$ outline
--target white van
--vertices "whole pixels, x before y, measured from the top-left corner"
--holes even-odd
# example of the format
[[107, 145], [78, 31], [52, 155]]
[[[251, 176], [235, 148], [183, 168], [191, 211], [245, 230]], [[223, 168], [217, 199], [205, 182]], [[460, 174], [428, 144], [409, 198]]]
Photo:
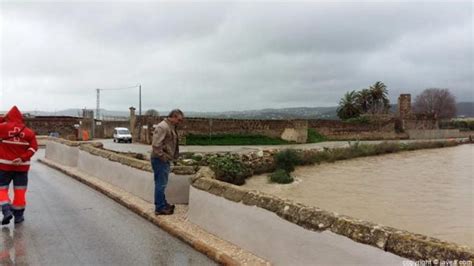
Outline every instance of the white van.
[[132, 143], [132, 136], [130, 132], [127, 128], [118, 127], [114, 129], [113, 140], [115, 142], [125, 142]]

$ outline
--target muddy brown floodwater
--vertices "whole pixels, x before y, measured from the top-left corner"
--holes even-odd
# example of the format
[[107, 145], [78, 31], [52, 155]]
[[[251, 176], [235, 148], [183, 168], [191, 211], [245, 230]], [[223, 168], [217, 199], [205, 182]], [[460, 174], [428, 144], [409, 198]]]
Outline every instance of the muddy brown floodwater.
[[474, 200], [473, 165], [474, 145], [462, 145], [457, 147], [407, 152], [374, 157], [369, 157], [298, 168], [293, 174], [297, 181], [289, 185], [269, 184], [267, 175], [255, 176], [249, 179], [245, 187], [262, 191], [309, 205], [377, 223], [431, 236], [464, 245], [474, 247]]

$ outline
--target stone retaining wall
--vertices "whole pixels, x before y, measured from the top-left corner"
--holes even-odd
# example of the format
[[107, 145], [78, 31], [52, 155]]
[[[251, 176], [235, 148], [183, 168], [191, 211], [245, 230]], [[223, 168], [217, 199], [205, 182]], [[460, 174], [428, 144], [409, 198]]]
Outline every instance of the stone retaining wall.
[[406, 134], [396, 132], [396, 123], [399, 121], [395, 118], [389, 118], [379, 121], [373, 121], [370, 123], [352, 123], [335, 120], [324, 120], [320, 119], [312, 120], [308, 120], [308, 127], [314, 130], [332, 140], [353, 140], [357, 139], [362, 140], [397, 139], [404, 139], [408, 137]]
[[[313, 207], [307, 206], [257, 191], [249, 190], [210, 178], [210, 169], [203, 168], [196, 176], [192, 184], [193, 188], [206, 192], [233, 202], [264, 209], [277, 215], [287, 221], [309, 230], [317, 232], [328, 231], [351, 239], [356, 242], [372, 246], [382, 251], [386, 251], [408, 259], [417, 260], [433, 259], [444, 260], [474, 260], [474, 249], [422, 235], [364, 221]], [[190, 214], [192, 212], [193, 196], [191, 200]], [[194, 215], [189, 215], [192, 222]], [[227, 224], [230, 230], [233, 225]]]

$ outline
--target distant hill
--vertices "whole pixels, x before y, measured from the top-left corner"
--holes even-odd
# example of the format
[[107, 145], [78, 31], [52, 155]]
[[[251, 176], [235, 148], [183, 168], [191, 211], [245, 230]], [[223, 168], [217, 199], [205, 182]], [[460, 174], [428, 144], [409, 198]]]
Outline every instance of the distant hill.
[[[457, 116], [460, 117], [474, 117], [474, 102], [459, 102], [456, 104], [457, 112]], [[396, 104], [392, 105], [391, 104], [390, 112], [394, 113], [398, 112], [398, 105]]]
[[[215, 112], [201, 112], [189, 111], [185, 112], [187, 117], [198, 117], [221, 118], [248, 119], [329, 119], [337, 119], [337, 106], [332, 107], [306, 107], [262, 109], [258, 110], [235, 111]], [[34, 111], [24, 112], [37, 116], [82, 116], [82, 109], [69, 109], [53, 112]], [[469, 117], [474, 117], [474, 102], [459, 102], [457, 104], [458, 116]], [[109, 117], [129, 117], [129, 111], [117, 111], [101, 110], [102, 116]], [[396, 114], [398, 107], [395, 103], [394, 105], [391, 105], [390, 112]], [[167, 114], [167, 110], [158, 112], [162, 115]]]
[[203, 117], [224, 118], [247, 119], [314, 119], [318, 118], [331, 119], [337, 119], [336, 112], [337, 107], [297, 107], [295, 108], [267, 109], [256, 110], [238, 111], [216, 112], [187, 112], [187, 116], [192, 117]]
[[[192, 111], [186, 112], [186, 117], [199, 117], [222, 118], [249, 119], [292, 119], [296, 118], [307, 119], [321, 118], [330, 119], [337, 119], [336, 112], [337, 107], [317, 107], [313, 108], [305, 107], [299, 108], [268, 109], [255, 110], [239, 111], [211, 112], [196, 112]], [[52, 112], [40, 111], [26, 111], [25, 113], [35, 116], [82, 116], [82, 109], [67, 109], [65, 110], [60, 110]], [[122, 111], [117, 111], [101, 110], [101, 115], [107, 117], [128, 117], [130, 112]], [[168, 114], [167, 110], [158, 112], [162, 115]]]
[[[52, 112], [44, 111], [26, 111], [23, 113], [27, 113], [34, 116], [65, 116], [82, 117], [82, 109], [66, 109], [64, 110], [60, 110]], [[130, 112], [126, 111], [111, 111], [103, 109], [101, 109], [101, 115], [103, 116], [124, 117], [128, 117]]]
[[458, 102], [456, 108], [457, 106], [457, 116], [472, 117], [474, 117], [474, 102]]

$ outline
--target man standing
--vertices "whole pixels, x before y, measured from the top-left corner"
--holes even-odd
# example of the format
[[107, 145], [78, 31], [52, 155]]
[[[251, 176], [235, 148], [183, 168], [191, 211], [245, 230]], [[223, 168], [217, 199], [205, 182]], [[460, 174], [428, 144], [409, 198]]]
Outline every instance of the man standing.
[[165, 193], [166, 187], [168, 182], [168, 178], [170, 170], [170, 162], [178, 158], [179, 154], [178, 134], [177, 133], [176, 127], [183, 122], [184, 118], [183, 111], [176, 109], [171, 111], [167, 118], [158, 124], [154, 132], [152, 144], [151, 164], [154, 172], [155, 190], [155, 215], [170, 215], [174, 213], [174, 205], [170, 205], [166, 200]]
[[[28, 180], [28, 173], [30, 165], [30, 159], [36, 152], [38, 148], [35, 132], [25, 126], [21, 113], [15, 105], [4, 117], [0, 119], [0, 203], [3, 215], [2, 225], [9, 224], [11, 219], [15, 216], [15, 223], [20, 223], [24, 221], [24, 213], [26, 205], [26, 195]], [[14, 197], [12, 205], [8, 193], [9, 186], [12, 181], [14, 186]]]

